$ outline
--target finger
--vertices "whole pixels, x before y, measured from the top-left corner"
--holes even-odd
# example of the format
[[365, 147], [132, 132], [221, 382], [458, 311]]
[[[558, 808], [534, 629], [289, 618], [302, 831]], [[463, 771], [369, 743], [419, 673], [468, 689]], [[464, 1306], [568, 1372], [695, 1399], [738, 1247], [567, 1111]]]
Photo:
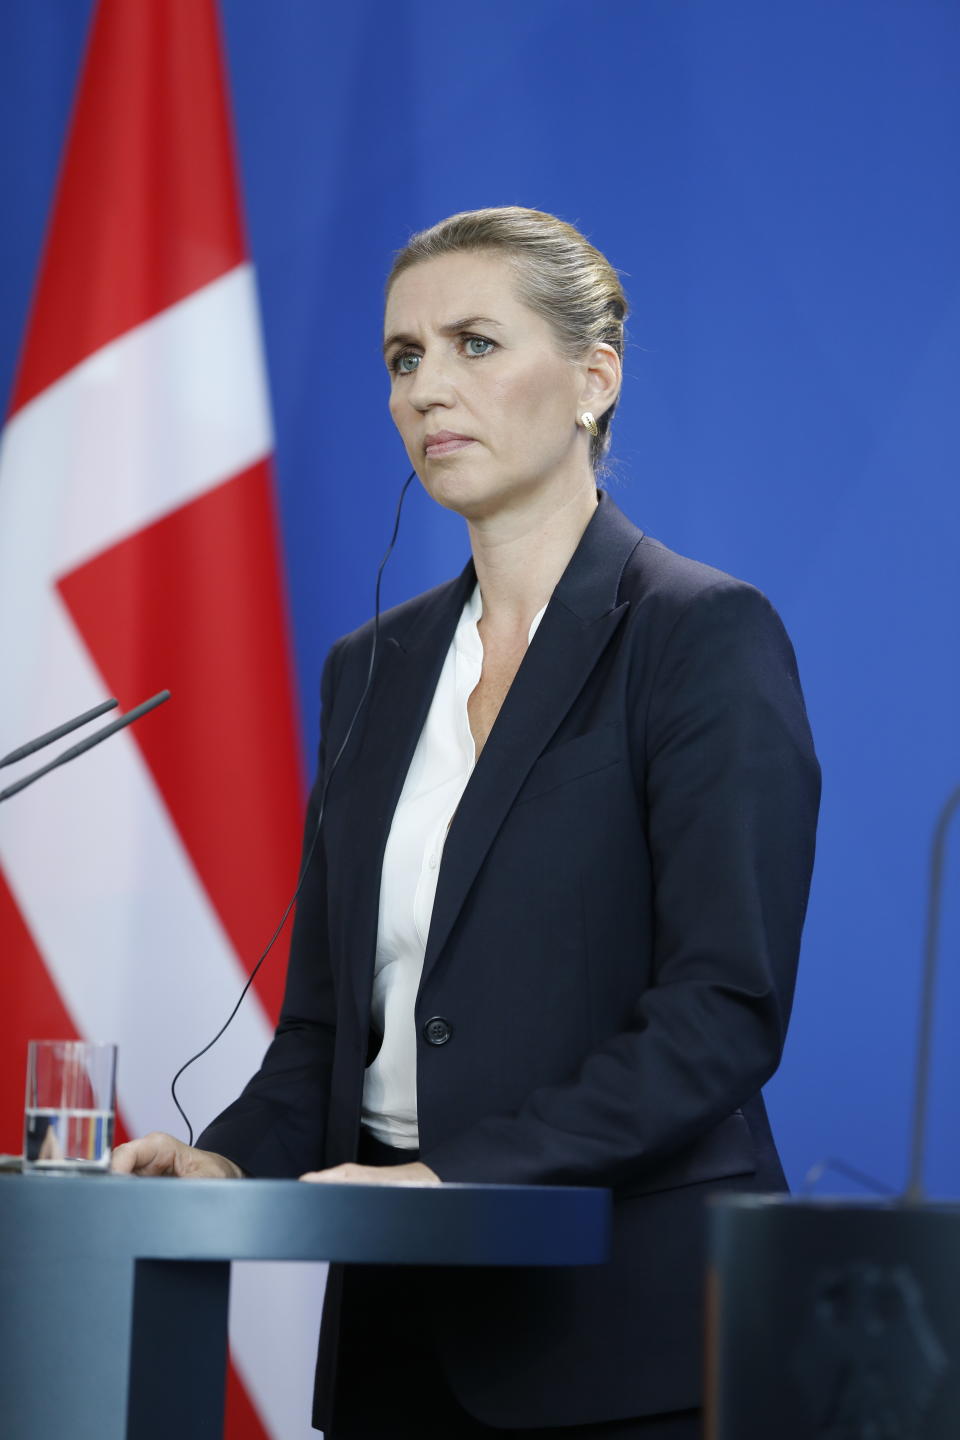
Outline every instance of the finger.
[[116, 1174], [132, 1174], [136, 1167], [137, 1147], [135, 1142], [126, 1142], [112, 1150], [110, 1169]]
[[155, 1132], [148, 1135], [126, 1143], [113, 1153], [119, 1157], [118, 1172], [137, 1175], [161, 1175], [170, 1173], [174, 1166], [177, 1142], [161, 1132]]
[[156, 1146], [148, 1144], [143, 1140], [130, 1141], [114, 1150], [110, 1166], [116, 1173], [137, 1175], [147, 1173], [156, 1173], [154, 1168], [156, 1164], [158, 1151]]
[[308, 1172], [298, 1178], [313, 1183], [341, 1183], [355, 1181], [364, 1177], [361, 1173], [369, 1167], [363, 1167], [350, 1163], [346, 1163], [318, 1171]]
[[374, 1167], [349, 1162], [324, 1170], [305, 1173], [298, 1178], [311, 1183], [396, 1184], [405, 1182], [403, 1176], [394, 1176], [393, 1171], [395, 1167]]

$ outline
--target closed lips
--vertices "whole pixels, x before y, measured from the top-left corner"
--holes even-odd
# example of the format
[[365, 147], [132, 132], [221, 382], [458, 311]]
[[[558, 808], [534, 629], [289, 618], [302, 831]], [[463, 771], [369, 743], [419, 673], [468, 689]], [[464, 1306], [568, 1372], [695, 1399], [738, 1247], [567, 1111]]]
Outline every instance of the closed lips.
[[472, 442], [472, 437], [452, 432], [439, 432], [433, 435], [427, 436], [425, 440], [425, 449], [427, 453], [437, 450], [458, 448], [463, 445]]

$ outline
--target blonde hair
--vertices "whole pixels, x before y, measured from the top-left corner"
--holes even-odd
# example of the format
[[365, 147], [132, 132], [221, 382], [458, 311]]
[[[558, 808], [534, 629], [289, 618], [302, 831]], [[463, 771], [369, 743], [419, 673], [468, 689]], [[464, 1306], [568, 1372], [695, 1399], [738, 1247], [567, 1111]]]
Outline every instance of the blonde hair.
[[[550, 324], [562, 354], [579, 361], [597, 343], [609, 344], [623, 362], [624, 324], [629, 309], [617, 273], [606, 258], [575, 227], [551, 214], [512, 205], [457, 213], [412, 236], [406, 246], [397, 253], [386, 283], [387, 294], [399, 275], [420, 262], [457, 252], [486, 251], [503, 252], [514, 271], [518, 297]], [[591, 438], [590, 457], [597, 469], [610, 446], [610, 427], [617, 403], [616, 398], [603, 415], [596, 417], [598, 436]]]

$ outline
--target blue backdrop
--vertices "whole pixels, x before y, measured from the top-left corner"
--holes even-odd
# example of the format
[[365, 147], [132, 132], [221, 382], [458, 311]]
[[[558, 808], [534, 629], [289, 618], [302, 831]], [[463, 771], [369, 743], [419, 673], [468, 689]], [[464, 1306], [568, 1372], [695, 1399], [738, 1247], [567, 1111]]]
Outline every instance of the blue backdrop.
[[[822, 1155], [838, 1155], [898, 1185], [904, 1174], [929, 829], [943, 794], [960, 779], [958, 492], [960, 7], [950, 0], [517, 0], [323, 3], [319, 0], [222, 0], [246, 207], [260, 283], [277, 433], [277, 462], [305, 739], [313, 756], [320, 664], [330, 640], [371, 613], [374, 569], [386, 543], [406, 459], [389, 423], [379, 346], [383, 273], [411, 230], [460, 208], [514, 202], [552, 210], [580, 224], [623, 272], [634, 310], [610, 490], [635, 521], [670, 545], [754, 581], [775, 600], [796, 644], [826, 782], [821, 840], [793, 1029], [784, 1065], [768, 1094], [791, 1181]], [[90, 8], [90, 0], [7, 6], [0, 20], [0, 395], [8, 395]], [[937, 1193], [960, 1191], [958, 1131], [960, 958], [959, 837], [954, 841], [943, 939], [948, 972], [940, 989], [930, 1182]], [[390, 602], [450, 576], [467, 554], [460, 522], [414, 496], [385, 585]]]

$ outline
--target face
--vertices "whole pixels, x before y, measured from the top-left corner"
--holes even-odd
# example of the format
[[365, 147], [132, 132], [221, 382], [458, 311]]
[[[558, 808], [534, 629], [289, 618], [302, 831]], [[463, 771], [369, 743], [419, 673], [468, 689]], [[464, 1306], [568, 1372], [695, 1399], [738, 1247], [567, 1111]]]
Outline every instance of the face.
[[473, 520], [546, 496], [559, 485], [593, 483], [586, 433], [576, 425], [587, 371], [560, 354], [548, 322], [517, 298], [509, 262], [494, 253], [451, 254], [414, 265], [395, 280], [388, 297], [385, 319], [385, 357], [391, 377], [390, 411], [413, 466], [433, 499]]

